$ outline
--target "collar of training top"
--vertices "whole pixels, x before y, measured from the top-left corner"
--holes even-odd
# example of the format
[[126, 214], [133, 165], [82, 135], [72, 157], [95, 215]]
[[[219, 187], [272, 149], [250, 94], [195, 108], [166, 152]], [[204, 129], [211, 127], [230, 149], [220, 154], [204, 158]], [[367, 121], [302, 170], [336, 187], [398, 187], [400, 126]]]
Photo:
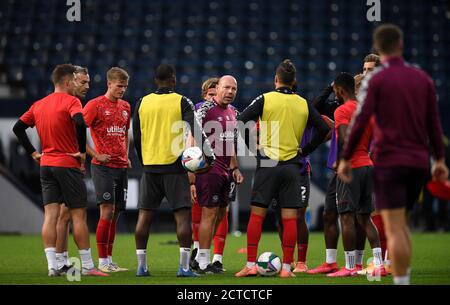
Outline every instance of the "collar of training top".
[[170, 88], [166, 87], [160, 87], [162, 88], [158, 88], [155, 92], [157, 94], [167, 94], [175, 92]]
[[287, 87], [280, 87], [275, 90], [277, 92], [283, 93], [286, 94], [293, 94], [293, 91], [290, 89], [292, 88], [290, 88], [286, 86]]
[[386, 64], [393, 65], [402, 65], [404, 62], [403, 58], [399, 56], [392, 56], [394, 57], [389, 57], [388, 59], [383, 62], [383, 64], [388, 63]]

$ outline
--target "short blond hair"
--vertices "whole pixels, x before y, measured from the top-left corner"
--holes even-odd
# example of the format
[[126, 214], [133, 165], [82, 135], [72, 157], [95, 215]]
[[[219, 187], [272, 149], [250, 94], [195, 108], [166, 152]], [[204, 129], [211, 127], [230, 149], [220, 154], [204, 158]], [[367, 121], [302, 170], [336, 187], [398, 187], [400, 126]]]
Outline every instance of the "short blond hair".
[[214, 88], [216, 88], [219, 82], [219, 78], [215, 77], [207, 79], [205, 82], [203, 82], [201, 89], [202, 87], [202, 97], [205, 96], [205, 95], [209, 89]]
[[129, 80], [129, 76], [127, 72], [123, 69], [118, 67], [113, 67], [107, 71], [107, 80], [110, 81], [116, 81], [114, 80], [124, 81]]

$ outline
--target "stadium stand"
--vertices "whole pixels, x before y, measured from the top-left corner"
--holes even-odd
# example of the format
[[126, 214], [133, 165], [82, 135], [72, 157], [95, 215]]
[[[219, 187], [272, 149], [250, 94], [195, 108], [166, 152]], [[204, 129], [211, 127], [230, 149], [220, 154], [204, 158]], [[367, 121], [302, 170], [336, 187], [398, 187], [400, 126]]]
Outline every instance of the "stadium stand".
[[[311, 101], [332, 80], [338, 71], [359, 72], [365, 55], [371, 52], [371, 32], [378, 22], [369, 22], [364, 17], [368, 8], [365, 1], [356, 0], [276, 1], [200, 0], [194, 1], [132, 0], [82, 0], [81, 22], [70, 22], [66, 19], [67, 1], [49, 0], [2, 0], [0, 6], [0, 117], [15, 118], [26, 110], [32, 102], [48, 94], [53, 89], [49, 77], [56, 64], [67, 62], [89, 67], [91, 86], [87, 99], [103, 94], [106, 88], [105, 73], [112, 66], [124, 67], [131, 76], [130, 85], [125, 98], [134, 106], [140, 97], [154, 89], [152, 72], [159, 63], [170, 63], [176, 65], [178, 81], [177, 90], [194, 100], [200, 99], [200, 84], [208, 77], [225, 74], [235, 75], [239, 82], [239, 90], [235, 105], [241, 110], [259, 94], [272, 89], [274, 68], [283, 58], [291, 58], [298, 68], [299, 93]], [[395, 22], [405, 31], [405, 59], [422, 67], [433, 77], [439, 97], [442, 118], [450, 112], [450, 52], [450, 20], [446, 18], [444, 1], [401, 0], [394, 3], [382, 2], [381, 22]], [[327, 149], [324, 145], [312, 157], [314, 182], [324, 189], [330, 172], [325, 168]], [[444, 131], [450, 133], [450, 120], [443, 119]]]

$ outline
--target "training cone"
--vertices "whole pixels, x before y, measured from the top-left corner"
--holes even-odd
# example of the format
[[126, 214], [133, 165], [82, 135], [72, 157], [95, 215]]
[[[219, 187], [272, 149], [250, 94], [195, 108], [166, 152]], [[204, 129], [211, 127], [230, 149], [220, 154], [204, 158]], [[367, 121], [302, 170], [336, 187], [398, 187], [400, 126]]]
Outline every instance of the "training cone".
[[430, 181], [427, 183], [427, 187], [430, 192], [433, 196], [437, 198], [445, 201], [449, 201], [450, 199], [450, 180], [445, 180], [447, 181]]

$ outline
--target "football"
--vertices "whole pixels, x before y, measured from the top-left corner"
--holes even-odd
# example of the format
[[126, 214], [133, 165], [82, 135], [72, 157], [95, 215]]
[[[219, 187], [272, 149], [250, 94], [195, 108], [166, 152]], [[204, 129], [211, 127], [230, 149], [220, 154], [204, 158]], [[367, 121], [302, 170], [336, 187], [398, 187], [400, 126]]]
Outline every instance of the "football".
[[207, 163], [204, 158], [202, 150], [198, 147], [190, 147], [185, 150], [182, 155], [181, 161], [183, 166], [187, 171], [194, 172], [194, 173], [199, 172], [203, 170], [207, 167]]
[[271, 252], [263, 252], [259, 257], [257, 263], [257, 269], [259, 274], [263, 276], [273, 276], [279, 273], [281, 269], [282, 265], [281, 260], [275, 253]]

